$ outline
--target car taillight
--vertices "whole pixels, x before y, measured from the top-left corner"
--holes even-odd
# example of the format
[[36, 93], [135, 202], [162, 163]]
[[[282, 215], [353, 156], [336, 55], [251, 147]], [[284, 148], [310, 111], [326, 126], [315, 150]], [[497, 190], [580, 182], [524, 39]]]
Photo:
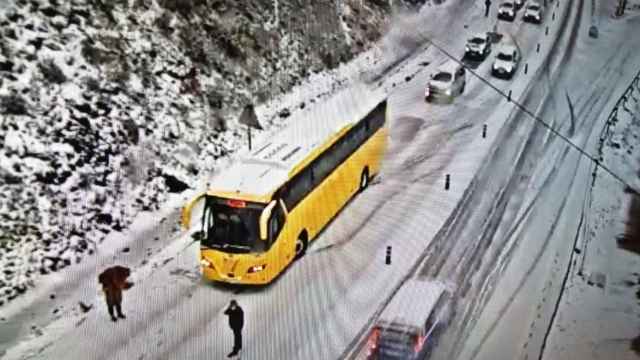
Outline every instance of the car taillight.
[[368, 342], [368, 346], [369, 350], [373, 350], [377, 348], [378, 341], [380, 334], [380, 329], [376, 327], [374, 327], [369, 337]]
[[417, 335], [415, 338], [415, 342], [414, 349], [415, 353], [419, 353], [422, 348], [426, 337], [424, 336]]

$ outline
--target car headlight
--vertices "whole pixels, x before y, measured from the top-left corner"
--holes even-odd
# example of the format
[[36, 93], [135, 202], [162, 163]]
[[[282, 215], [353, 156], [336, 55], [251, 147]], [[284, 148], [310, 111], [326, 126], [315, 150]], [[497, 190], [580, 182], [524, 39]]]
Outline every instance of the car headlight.
[[452, 93], [451, 89], [447, 89], [446, 91], [445, 89], [445, 93], [447, 96], [451, 96], [452, 94]]
[[262, 264], [264, 265], [258, 265], [250, 267], [247, 272], [250, 273], [255, 273], [260, 272], [266, 269], [266, 264]]
[[465, 51], [469, 52], [470, 50], [469, 46], [465, 46]]

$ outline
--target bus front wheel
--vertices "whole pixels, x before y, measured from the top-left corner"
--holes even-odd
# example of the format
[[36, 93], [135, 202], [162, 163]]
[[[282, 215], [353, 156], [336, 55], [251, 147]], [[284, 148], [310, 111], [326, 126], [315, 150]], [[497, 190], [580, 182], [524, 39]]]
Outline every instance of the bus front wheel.
[[295, 244], [295, 260], [299, 259], [305, 255], [307, 248], [308, 242], [306, 232], [307, 231], [303, 231], [298, 237]]
[[368, 186], [369, 182], [369, 172], [368, 168], [364, 168], [362, 173], [359, 187], [359, 191], [361, 192], [365, 190]]

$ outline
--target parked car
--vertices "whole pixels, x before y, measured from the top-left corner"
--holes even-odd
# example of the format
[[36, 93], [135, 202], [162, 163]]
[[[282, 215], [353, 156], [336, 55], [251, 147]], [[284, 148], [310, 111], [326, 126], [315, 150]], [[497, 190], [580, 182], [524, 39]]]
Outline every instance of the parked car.
[[369, 336], [367, 346], [367, 359], [373, 360], [396, 359], [424, 359], [432, 349], [440, 334], [447, 326], [453, 314], [453, 308], [450, 294], [443, 283], [437, 281], [410, 279], [397, 292], [376, 321]]
[[489, 55], [491, 51], [491, 43], [489, 37], [486, 33], [478, 33], [468, 39], [465, 48], [465, 56], [471, 58], [481, 59], [485, 59]]
[[452, 60], [449, 60], [439, 67], [431, 76], [427, 84], [425, 92], [425, 100], [430, 101], [436, 99], [440, 99], [453, 100], [454, 97], [463, 93], [466, 85], [466, 71], [462, 65]]
[[498, 11], [498, 18], [503, 20], [512, 21], [515, 19], [516, 10], [515, 6], [513, 2], [507, 1], [508, 2], [504, 2], [499, 6]]
[[543, 8], [540, 3], [531, 0], [528, 4], [523, 15], [523, 21], [533, 23], [539, 24], [542, 22], [543, 14]]
[[507, 79], [511, 79], [515, 73], [518, 67], [520, 60], [520, 54], [519, 50], [516, 45], [508, 44], [504, 44], [497, 49], [497, 53], [494, 62], [492, 66], [492, 75], [499, 78]]

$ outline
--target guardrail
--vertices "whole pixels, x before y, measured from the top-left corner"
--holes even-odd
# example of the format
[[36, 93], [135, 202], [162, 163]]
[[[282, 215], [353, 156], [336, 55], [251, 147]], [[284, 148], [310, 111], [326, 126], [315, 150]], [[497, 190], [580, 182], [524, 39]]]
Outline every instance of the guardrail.
[[[612, 111], [608, 116], [603, 129], [600, 134], [596, 160], [592, 174], [592, 180], [591, 189], [595, 184], [598, 168], [603, 160], [603, 151], [606, 140], [612, 135], [614, 127], [616, 123], [620, 109], [631, 113], [631, 110], [627, 107], [627, 103], [631, 97], [636, 102], [640, 101], [634, 95], [635, 90], [640, 92], [640, 72], [639, 70], [626, 89], [617, 101]], [[579, 262], [579, 266], [577, 266], [577, 274], [584, 277], [584, 268], [590, 241], [590, 237], [587, 230], [590, 218], [589, 213], [591, 206], [591, 200], [590, 190], [588, 190], [587, 198], [583, 212], [586, 216], [584, 230], [581, 236], [584, 237], [581, 248]], [[634, 189], [629, 189], [634, 191]]]
[[633, 97], [634, 91], [640, 91], [640, 70], [638, 72], [616, 103], [613, 109], [607, 118], [604, 128], [600, 135], [598, 149], [598, 155], [596, 161], [596, 166], [592, 174], [592, 187], [595, 183], [596, 175], [598, 167], [603, 160], [602, 153], [605, 140], [610, 136], [617, 121], [618, 113], [621, 108], [625, 111], [631, 113], [631, 110], [627, 107], [627, 103], [630, 97]]

